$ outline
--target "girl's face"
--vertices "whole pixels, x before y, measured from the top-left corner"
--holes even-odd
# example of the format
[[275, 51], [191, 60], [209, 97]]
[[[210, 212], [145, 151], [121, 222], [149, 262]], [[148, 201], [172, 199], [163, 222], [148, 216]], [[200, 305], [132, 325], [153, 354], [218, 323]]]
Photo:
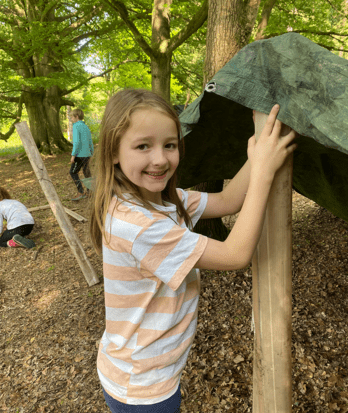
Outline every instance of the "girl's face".
[[162, 205], [162, 192], [166, 187], [169, 180], [173, 175], [179, 163], [179, 151], [178, 147], [179, 143], [178, 132], [175, 122], [165, 113], [153, 108], [137, 109], [130, 117], [130, 126], [121, 138], [118, 156], [114, 159], [114, 163], [119, 165], [122, 171], [133, 184], [137, 185], [143, 197], [148, 201]]

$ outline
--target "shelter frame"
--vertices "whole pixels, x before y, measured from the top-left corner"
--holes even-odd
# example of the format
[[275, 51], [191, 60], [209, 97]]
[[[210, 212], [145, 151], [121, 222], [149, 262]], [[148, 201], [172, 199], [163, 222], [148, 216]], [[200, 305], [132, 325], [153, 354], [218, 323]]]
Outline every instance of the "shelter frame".
[[92, 286], [99, 283], [99, 278], [91, 264], [83, 248], [82, 244], [75, 231], [68, 217], [46, 169], [40, 154], [38, 150], [26, 121], [15, 124], [15, 127], [22, 141], [23, 145], [33, 169], [55, 217], [80, 267], [89, 286]]

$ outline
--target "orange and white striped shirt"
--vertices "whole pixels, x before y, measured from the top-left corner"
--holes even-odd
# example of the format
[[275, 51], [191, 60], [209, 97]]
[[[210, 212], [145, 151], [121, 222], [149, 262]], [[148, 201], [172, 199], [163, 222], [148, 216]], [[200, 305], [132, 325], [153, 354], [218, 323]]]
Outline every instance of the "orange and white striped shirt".
[[[103, 255], [106, 320], [106, 328], [100, 344], [97, 363], [99, 378], [104, 389], [112, 397], [125, 404], [151, 404], [158, 403], [169, 398], [177, 391], [182, 373], [195, 335], [200, 284], [199, 279], [199, 271], [193, 267], [203, 253], [207, 243], [207, 237], [191, 232], [186, 226], [184, 220], [178, 217], [175, 205], [168, 203], [164, 206], [155, 205], [156, 209], [167, 213], [170, 217], [129, 202], [119, 202], [115, 196], [110, 205], [105, 224], [106, 237], [103, 241]], [[192, 220], [193, 226], [197, 223], [206, 206], [208, 197], [206, 193], [178, 190], [179, 195]]]

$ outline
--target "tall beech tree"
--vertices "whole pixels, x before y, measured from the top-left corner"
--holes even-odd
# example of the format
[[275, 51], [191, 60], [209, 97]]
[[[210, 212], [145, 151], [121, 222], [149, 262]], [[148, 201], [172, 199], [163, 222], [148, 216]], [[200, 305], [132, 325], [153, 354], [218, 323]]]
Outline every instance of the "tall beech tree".
[[[109, 22], [107, 18], [100, 18], [103, 14], [102, 5], [97, 5], [92, 1], [86, 0], [78, 3], [70, 2], [43, 0], [23, 0], [19, 2], [14, 0], [1, 0], [0, 5], [0, 55], [2, 66], [2, 78], [0, 82], [0, 98], [2, 102], [0, 106], [0, 115], [14, 118], [14, 122], [19, 121], [22, 105], [25, 105], [29, 120], [31, 130], [36, 143], [40, 151], [46, 154], [68, 150], [71, 144], [64, 139], [59, 120], [60, 107], [74, 104], [64, 97], [71, 91], [66, 87], [87, 81], [84, 69], [79, 64], [76, 55], [86, 45], [91, 37], [104, 34], [115, 27], [115, 22]], [[8, 132], [0, 136], [3, 139], [7, 139], [13, 129], [13, 124]]]
[[[168, 101], [170, 100], [171, 65], [173, 52], [201, 27], [207, 18], [208, 12], [208, 0], [200, 1], [191, 1], [155, 0], [152, 2], [153, 6], [150, 13], [149, 2], [106, 0], [101, 0], [112, 9], [117, 12], [133, 35], [134, 39], [151, 61], [152, 90], [162, 96]], [[135, 22], [135, 15], [144, 15], [143, 21], [146, 21], [146, 12], [148, 16], [151, 12], [151, 22], [148, 20], [149, 25], [151, 24], [151, 30], [144, 28], [142, 32]], [[173, 22], [175, 27], [175, 34], [173, 34], [172, 28]]]

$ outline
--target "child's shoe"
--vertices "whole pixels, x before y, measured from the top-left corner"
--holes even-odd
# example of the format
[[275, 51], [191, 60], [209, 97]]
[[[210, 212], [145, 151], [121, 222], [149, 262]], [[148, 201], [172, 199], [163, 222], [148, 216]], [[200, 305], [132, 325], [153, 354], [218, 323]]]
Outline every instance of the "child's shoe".
[[87, 197], [83, 192], [82, 194], [80, 194], [74, 198], [70, 199], [73, 201], [78, 201]]
[[11, 241], [10, 239], [7, 243], [8, 247], [16, 248], [14, 247], [20, 247], [20, 245], [17, 245], [16, 242], [11, 239]]
[[29, 249], [35, 247], [35, 242], [22, 236], [17, 234], [13, 236], [12, 241], [13, 241], [18, 245]]

